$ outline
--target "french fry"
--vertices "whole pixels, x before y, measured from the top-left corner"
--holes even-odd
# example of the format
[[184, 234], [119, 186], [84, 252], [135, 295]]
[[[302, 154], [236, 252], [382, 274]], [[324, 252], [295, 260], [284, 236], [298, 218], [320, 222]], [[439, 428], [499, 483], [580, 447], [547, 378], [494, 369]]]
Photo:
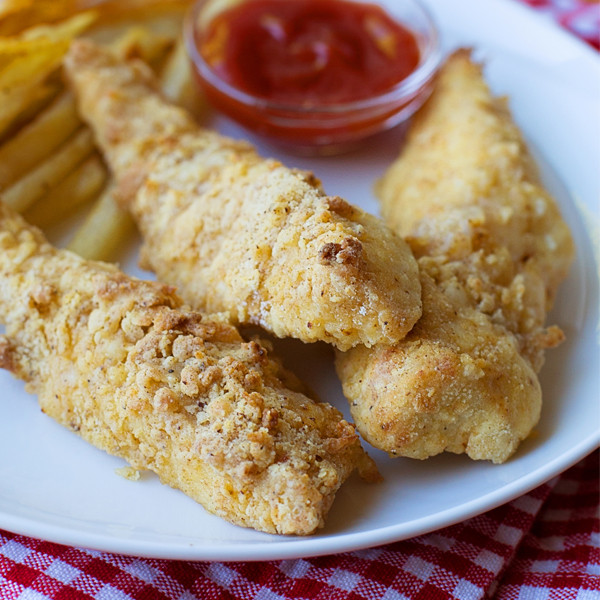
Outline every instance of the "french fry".
[[119, 249], [135, 230], [135, 225], [129, 213], [118, 205], [114, 197], [114, 184], [109, 184], [94, 205], [83, 224], [79, 227], [67, 247], [72, 251], [87, 259], [108, 261], [114, 259]]
[[35, 27], [25, 31], [18, 36], [6, 38], [0, 38], [0, 80], [4, 86], [16, 85], [25, 82], [40, 71], [50, 70], [61, 61], [72, 40], [88, 28], [95, 19], [95, 13], [91, 11], [79, 15], [53, 26], [46, 25]]
[[25, 85], [14, 86], [0, 89], [0, 136], [4, 135], [16, 121], [18, 121], [23, 112], [29, 112], [31, 106], [35, 106], [44, 96], [48, 90], [43, 82], [36, 78], [35, 83], [29, 83]]
[[7, 188], [31, 168], [45, 159], [72, 135], [81, 125], [81, 121], [78, 115], [73, 94], [69, 91], [65, 91], [48, 107], [0, 148], [0, 190]]
[[59, 66], [65, 53], [69, 46], [69, 41], [65, 40], [64, 42], [56, 43], [52, 43], [42, 50], [38, 52], [29, 52], [18, 56], [7, 64], [0, 72], [0, 80], [3, 94], [9, 93], [12, 88], [30, 83], [32, 79], [39, 81]]
[[[0, 41], [0, 113], [0, 136], [18, 119], [20, 114], [34, 103], [40, 100], [40, 95], [47, 80], [59, 67], [72, 39], [90, 26], [95, 17], [93, 11], [77, 15], [55, 26], [40, 26], [24, 32], [20, 37]], [[2, 54], [3, 44], [7, 50], [6, 54]]]
[[194, 77], [183, 39], [180, 37], [173, 51], [170, 55], [161, 73], [161, 87], [164, 94], [167, 98], [185, 108], [197, 117], [206, 109], [202, 94], [199, 92], [198, 87], [192, 77]]
[[65, 178], [42, 199], [25, 212], [25, 218], [31, 223], [43, 229], [47, 228], [59, 222], [74, 212], [75, 210], [98, 196], [107, 181], [107, 170], [98, 155], [94, 154], [88, 158]]
[[[6, 104], [0, 108], [0, 120], [2, 124], [0, 127], [0, 143], [10, 139], [25, 124], [30, 120], [51, 101], [56, 95], [59, 88], [56, 81], [49, 81], [34, 87], [29, 86], [6, 99]], [[2, 100], [2, 93], [0, 93], [0, 103]], [[3, 114], [5, 118], [1, 118]]]
[[[135, 229], [134, 222], [128, 213], [117, 205], [113, 196], [114, 188], [109, 185], [105, 191], [96, 201], [85, 220], [76, 231], [68, 247], [71, 250], [88, 259], [99, 260], [107, 260], [114, 259], [119, 249]], [[113, 51], [129, 57], [138, 57], [151, 64], [159, 62], [173, 45], [169, 38], [157, 34], [145, 27], [131, 27], [124, 34], [111, 43]], [[48, 203], [48, 198], [43, 201]]]
[[46, 41], [60, 42], [65, 40], [70, 41], [87, 30], [98, 17], [98, 13], [94, 11], [87, 11], [76, 15], [58, 23], [51, 25], [44, 23], [30, 28], [24, 31], [20, 36], [23, 40], [30, 41]]
[[81, 3], [77, 0], [4, 0], [0, 5], [0, 35], [13, 35], [39, 23], [51, 23], [70, 16], [76, 13]]
[[31, 103], [39, 99], [40, 87], [44, 85], [45, 80], [57, 69], [68, 46], [56, 45], [51, 51], [34, 55], [27, 55], [14, 60], [0, 72], [0, 135], [5, 132], [8, 128]]
[[[37, 117], [37, 115], [55, 100], [64, 86], [58, 79], [53, 77], [37, 89], [37, 93], [33, 95], [31, 100], [27, 106], [24, 106], [18, 115], [0, 136], [0, 152], [4, 143], [8, 142], [19, 133], [21, 129]], [[0, 165], [0, 172], [4, 171], [2, 165]], [[0, 191], [4, 188], [0, 185]]]
[[[0, 148], [0, 190], [6, 188], [52, 152], [81, 126], [82, 122], [78, 114], [74, 97], [70, 91], [66, 90], [33, 120]], [[159, 61], [172, 45], [171, 41], [141, 28], [135, 28], [130, 30], [124, 38], [115, 43], [114, 49], [125, 55], [135, 55], [148, 62]]]
[[161, 61], [169, 52], [173, 46], [173, 42], [171, 38], [156, 34], [143, 26], [136, 26], [128, 29], [123, 35], [112, 42], [111, 47], [114, 52], [121, 55], [126, 58], [139, 58], [152, 66], [154, 64]]
[[[172, 26], [168, 19], [175, 15], [180, 19], [193, 0], [103, 0], [102, 5], [100, 24], [112, 25], [116, 23], [141, 22], [160, 28]], [[88, 9], [94, 5], [94, 0], [79, 0], [80, 9]]]
[[180, 32], [183, 17], [183, 13], [179, 13], [175, 12], [159, 17], [144, 14], [142, 17], [138, 16], [130, 20], [124, 20], [120, 19], [114, 22], [100, 23], [87, 33], [86, 36], [103, 45], [110, 45], [122, 38], [127, 36], [128, 32], [133, 29], [143, 29], [148, 37], [161, 37], [172, 42], [176, 39]]
[[9, 66], [13, 61], [37, 54], [42, 55], [47, 51], [54, 51], [57, 41], [46, 38], [40, 38], [33, 40], [24, 39], [23, 37], [11, 37], [9, 38], [0, 38], [0, 73]]
[[4, 66], [6, 61], [26, 54], [43, 53], [54, 47], [57, 43], [68, 42], [82, 33], [96, 20], [97, 14], [93, 11], [86, 11], [55, 25], [42, 24], [27, 29], [18, 35], [0, 38], [0, 66]]
[[19, 212], [23, 212], [50, 190], [57, 185], [87, 157], [94, 151], [93, 136], [89, 129], [83, 128], [59, 148], [57, 152], [2, 193], [0, 197], [9, 206]]
[[181, 12], [190, 4], [190, 0], [111, 0], [99, 2], [95, 0], [1, 0], [0, 5], [0, 35], [13, 35], [39, 23], [54, 23], [101, 4], [100, 23], [111, 25], [128, 19], [159, 20], [173, 12]]
[[[92, 135], [80, 120], [72, 94], [66, 90], [0, 147], [0, 195], [7, 204], [24, 213], [27, 219], [43, 228], [53, 225], [81, 203], [96, 197], [96, 202], [72, 239], [70, 248], [88, 258], [107, 260], [113, 257], [135, 228], [129, 215], [117, 206], [110, 186], [99, 196], [99, 190], [106, 180], [105, 168], [93, 152]], [[102, 38], [118, 53], [128, 57], [138, 57], [162, 72], [166, 92], [175, 100], [199, 113], [203, 104], [195, 90], [183, 43], [174, 44], [179, 34], [183, 10], [189, 2], [185, 0], [123, 0], [103, 3], [100, 20], [85, 35]], [[41, 78], [49, 75], [48, 70], [37, 68], [34, 62], [42, 55], [50, 65], [50, 55], [55, 56], [53, 66], [56, 73], [70, 38], [81, 33], [89, 27], [93, 17], [83, 14], [54, 25], [47, 24], [84, 8], [86, 3], [63, 0], [55, 2], [24, 0], [9, 0], [15, 10], [8, 20], [3, 17], [3, 8], [0, 0], [0, 33], [8, 27], [22, 31], [18, 38], [0, 39], [0, 83], [4, 71], [6, 79], [14, 74], [14, 65], [23, 60], [31, 73], [39, 73]], [[24, 115], [25, 104], [20, 97], [15, 103]], [[11, 80], [9, 89], [15, 89], [15, 82]], [[0, 128], [3, 110], [0, 106]]]

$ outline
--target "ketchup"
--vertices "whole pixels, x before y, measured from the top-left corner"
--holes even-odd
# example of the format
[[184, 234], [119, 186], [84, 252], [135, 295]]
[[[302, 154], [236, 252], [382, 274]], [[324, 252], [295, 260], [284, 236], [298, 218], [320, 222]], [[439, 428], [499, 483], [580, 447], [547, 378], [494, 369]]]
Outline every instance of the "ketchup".
[[342, 0], [253, 0], [238, 4], [215, 17], [204, 34], [200, 51], [209, 66], [220, 78], [243, 92], [283, 104], [326, 105], [362, 100], [389, 90], [409, 75], [418, 65], [420, 54], [414, 34], [394, 20], [379, 6]]
[[424, 101], [431, 91], [433, 76], [438, 63], [436, 29], [424, 11], [416, 18], [418, 37], [410, 27], [395, 20], [378, 5], [347, 0], [248, 0], [240, 2], [215, 14], [211, 3], [201, 0], [188, 23], [186, 39], [197, 77], [208, 99], [229, 117], [251, 130], [302, 153], [316, 151], [335, 152], [406, 120]]

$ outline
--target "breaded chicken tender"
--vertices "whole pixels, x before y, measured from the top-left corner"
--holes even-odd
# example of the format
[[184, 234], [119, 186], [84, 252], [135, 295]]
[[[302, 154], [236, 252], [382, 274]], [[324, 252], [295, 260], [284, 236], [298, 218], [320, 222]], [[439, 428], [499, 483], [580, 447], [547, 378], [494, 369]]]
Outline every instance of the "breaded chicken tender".
[[46, 242], [41, 233], [0, 204], [0, 321], [6, 325], [6, 335], [0, 337], [0, 365], [27, 383], [27, 390], [38, 395], [42, 411], [96, 446], [128, 461], [133, 468], [153, 470], [164, 483], [179, 489], [203, 505], [209, 511], [233, 523], [271, 533], [310, 534], [322, 525], [340, 484], [358, 467], [366, 477], [377, 478], [376, 468], [361, 448], [356, 432], [334, 407], [313, 400], [282, 385], [280, 366], [268, 357], [266, 349], [254, 341], [245, 342], [233, 326], [216, 318], [205, 317], [184, 307], [172, 289], [160, 284], [132, 279], [108, 264], [86, 261], [67, 251], [55, 249]]
[[325, 196], [313, 174], [290, 169], [275, 160], [262, 159], [251, 146], [199, 128], [184, 111], [165, 102], [158, 93], [150, 71], [140, 63], [120, 63], [106, 51], [86, 41], [76, 41], [66, 60], [66, 69], [79, 99], [80, 110], [95, 132], [97, 141], [119, 182], [120, 201], [131, 211], [143, 235], [142, 265], [153, 270], [161, 280], [176, 286], [182, 297], [194, 307], [210, 312], [226, 312], [235, 323], [259, 325], [280, 337], [289, 336], [308, 342], [322, 340], [345, 350], [357, 344], [394, 343], [406, 335], [422, 312], [417, 264], [407, 244], [379, 220], [337, 197]]
[[497, 463], [507, 460], [540, 419], [541, 391], [537, 375], [543, 364], [545, 350], [558, 344], [564, 336], [558, 327], [544, 327], [545, 317], [574, 256], [574, 244], [554, 200], [542, 186], [533, 161], [503, 99], [493, 97], [467, 49], [453, 53], [441, 71], [434, 93], [413, 123], [400, 156], [379, 183], [377, 190], [384, 218], [407, 240], [419, 262], [423, 289], [423, 316], [407, 337], [393, 347], [357, 348], [337, 355], [337, 367], [359, 431], [373, 445], [393, 455], [425, 458], [444, 451], [467, 454], [474, 459], [487, 459]]

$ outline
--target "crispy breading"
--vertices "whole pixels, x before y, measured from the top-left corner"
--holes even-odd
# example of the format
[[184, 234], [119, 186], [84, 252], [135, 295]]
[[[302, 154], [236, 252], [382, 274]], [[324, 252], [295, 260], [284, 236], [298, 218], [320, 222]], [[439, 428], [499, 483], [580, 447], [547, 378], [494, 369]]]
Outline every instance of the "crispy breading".
[[86, 41], [75, 41], [66, 60], [66, 70], [79, 98], [80, 111], [95, 131], [97, 141], [118, 179], [120, 200], [135, 217], [143, 236], [142, 265], [155, 271], [159, 279], [174, 285], [188, 303], [208, 312], [227, 312], [236, 323], [259, 325], [278, 336], [292, 336], [307, 342], [323, 340], [345, 350], [357, 344], [393, 343], [406, 335], [421, 314], [420, 286], [417, 265], [407, 244], [379, 220], [337, 197], [325, 196], [313, 174], [290, 169], [275, 160], [261, 158], [251, 146], [199, 128], [184, 111], [166, 103], [157, 92], [151, 73], [140, 63], [120, 63], [106, 51]]
[[340, 485], [357, 466], [366, 477], [377, 477], [374, 465], [363, 451], [353, 426], [333, 407], [283, 387], [280, 368], [259, 343], [244, 341], [234, 327], [219, 318], [204, 317], [187, 309], [169, 286], [132, 279], [108, 264], [86, 261], [67, 251], [55, 249], [46, 242], [41, 233], [0, 204], [0, 322], [6, 324], [6, 336], [0, 336], [0, 365], [25, 381], [29, 392], [37, 394], [43, 411], [97, 447], [127, 460], [133, 468], [154, 470], [164, 483], [184, 491], [211, 512], [232, 522], [271, 533], [310, 534], [321, 525]]
[[444, 451], [465, 452], [472, 458], [504, 462], [538, 422], [541, 405], [541, 389], [536, 375], [543, 365], [545, 350], [560, 343], [564, 336], [558, 327], [544, 327], [547, 312], [574, 256], [574, 248], [569, 229], [562, 219], [556, 203], [540, 183], [533, 160], [504, 100], [492, 97], [480, 69], [465, 49], [452, 54], [440, 73], [434, 93], [412, 125], [401, 155], [377, 185], [383, 216], [408, 241], [419, 262], [423, 288], [423, 316], [408, 336], [392, 348], [357, 349], [338, 355], [337, 366], [358, 428], [368, 441], [391, 454], [424, 458]]

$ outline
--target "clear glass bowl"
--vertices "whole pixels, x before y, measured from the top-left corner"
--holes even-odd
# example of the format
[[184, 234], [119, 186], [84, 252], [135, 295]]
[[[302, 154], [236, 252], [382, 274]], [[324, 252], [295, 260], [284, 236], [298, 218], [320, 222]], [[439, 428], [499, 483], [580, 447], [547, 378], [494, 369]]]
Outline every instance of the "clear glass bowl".
[[211, 21], [219, 12], [245, 0], [200, 0], [193, 5], [185, 23], [185, 42], [198, 80], [208, 100], [220, 111], [249, 130], [291, 151], [304, 154], [333, 153], [344, 151], [371, 136], [396, 126], [410, 117], [423, 103], [431, 93], [432, 81], [440, 63], [441, 54], [437, 27], [427, 11], [417, 0], [382, 0], [369, 2], [384, 8], [388, 14], [415, 35], [420, 53], [420, 61], [412, 73], [386, 92], [356, 101], [333, 104], [314, 105], [283, 103], [252, 95], [233, 86], [221, 78], [206, 62], [198, 49], [203, 40], [203, 35]]

